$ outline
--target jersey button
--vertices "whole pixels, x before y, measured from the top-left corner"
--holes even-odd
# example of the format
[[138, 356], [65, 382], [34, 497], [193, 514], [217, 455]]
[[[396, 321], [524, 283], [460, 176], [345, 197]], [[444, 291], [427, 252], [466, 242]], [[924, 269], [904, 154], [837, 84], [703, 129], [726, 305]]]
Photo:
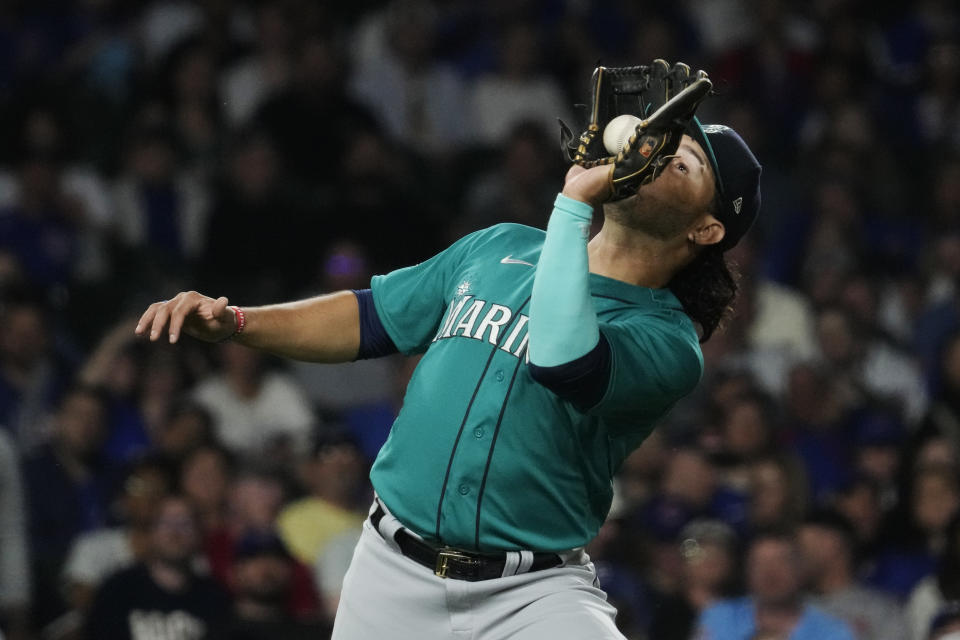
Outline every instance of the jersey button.
[[463, 484], [459, 486], [458, 490], [460, 494], [465, 496], [466, 495], [470, 492], [470, 487], [464, 484]]
[[480, 439], [484, 437], [485, 431], [482, 427], [476, 427], [473, 432], [475, 438]]
[[495, 373], [495, 377], [498, 382], [502, 382], [504, 380], [505, 376], [503, 370], [497, 370]]

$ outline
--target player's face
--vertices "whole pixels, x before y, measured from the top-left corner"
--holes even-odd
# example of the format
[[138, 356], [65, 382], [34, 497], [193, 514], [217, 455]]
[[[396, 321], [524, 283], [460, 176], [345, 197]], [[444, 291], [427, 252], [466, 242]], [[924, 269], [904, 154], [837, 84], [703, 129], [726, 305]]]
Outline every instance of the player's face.
[[630, 199], [632, 206], [624, 212], [628, 219], [623, 221], [629, 227], [644, 231], [656, 238], [664, 240], [673, 239], [679, 235], [686, 236], [688, 230], [710, 211], [715, 192], [715, 180], [713, 171], [702, 148], [691, 137], [684, 135], [676, 152], [656, 180], [640, 188], [636, 196]]
[[715, 177], [704, 150], [694, 139], [687, 135], [683, 135], [676, 153], [656, 181], [651, 183], [651, 187], [662, 181], [664, 187], [669, 187], [676, 191], [673, 195], [683, 202], [688, 203], [692, 206], [710, 205], [713, 198], [715, 186]]

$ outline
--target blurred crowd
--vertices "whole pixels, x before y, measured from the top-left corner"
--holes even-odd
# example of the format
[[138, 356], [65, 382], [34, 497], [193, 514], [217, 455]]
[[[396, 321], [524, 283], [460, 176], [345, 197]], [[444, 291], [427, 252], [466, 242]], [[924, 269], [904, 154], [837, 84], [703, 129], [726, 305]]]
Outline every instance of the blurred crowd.
[[787, 638], [790, 620], [739, 632], [736, 625], [785, 603], [841, 622], [856, 640], [934, 640], [960, 633], [960, 80], [960, 7], [948, 0], [878, 3], [861, 0], [685, 0], [668, 4], [625, 0], [362, 0], [346, 3], [305, 0], [11, 0], [0, 3], [0, 628], [8, 639], [219, 638], [320, 638], [329, 633], [341, 583], [373, 492], [365, 474], [391, 424], [415, 360], [399, 357], [332, 366], [282, 362], [230, 343], [165, 345], [134, 340], [135, 319], [149, 302], [192, 288], [248, 306], [367, 285], [371, 275], [426, 259], [466, 232], [505, 220], [543, 228], [563, 176], [556, 118], [581, 125], [591, 69], [665, 59], [708, 70], [718, 91], [700, 110], [701, 121], [729, 123], [743, 135], [764, 165], [761, 221], [730, 255], [739, 264], [741, 292], [735, 314], [705, 346], [706, 378], [618, 473], [612, 515], [589, 549], [629, 639]]

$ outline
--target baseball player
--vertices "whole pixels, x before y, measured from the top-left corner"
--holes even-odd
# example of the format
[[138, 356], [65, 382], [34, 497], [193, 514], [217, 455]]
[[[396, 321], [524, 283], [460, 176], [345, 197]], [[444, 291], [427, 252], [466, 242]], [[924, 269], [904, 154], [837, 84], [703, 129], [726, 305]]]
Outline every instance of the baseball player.
[[[148, 307], [135, 332], [176, 342], [182, 332], [207, 341], [230, 339], [283, 356], [321, 362], [340, 362], [395, 353], [424, 354], [408, 386], [401, 410], [370, 474], [376, 497], [345, 580], [333, 636], [336, 640], [469, 638], [477, 640], [623, 638], [584, 548], [603, 523], [612, 499], [611, 479], [627, 455], [639, 445], [669, 408], [698, 384], [704, 366], [698, 341], [712, 333], [736, 291], [721, 253], [735, 244], [758, 214], [760, 166], [740, 137], [728, 127], [698, 125], [693, 112], [711, 89], [705, 74], [657, 60], [652, 66], [596, 70], [590, 124], [577, 140], [567, 134], [564, 145], [572, 165], [545, 231], [508, 223], [472, 233], [423, 263], [373, 278], [369, 290], [340, 292], [296, 302], [253, 308], [229, 306], [227, 299], [186, 292]], [[634, 134], [616, 155], [604, 153], [598, 136], [611, 117], [628, 112], [638, 116]], [[605, 216], [602, 230], [588, 242], [591, 217], [602, 204]]]

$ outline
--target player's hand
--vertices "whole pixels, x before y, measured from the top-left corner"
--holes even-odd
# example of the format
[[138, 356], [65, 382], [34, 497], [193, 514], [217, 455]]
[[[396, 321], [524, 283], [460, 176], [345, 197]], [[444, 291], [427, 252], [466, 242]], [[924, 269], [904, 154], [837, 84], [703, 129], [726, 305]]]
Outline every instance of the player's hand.
[[214, 299], [194, 291], [178, 293], [174, 298], [154, 303], [150, 305], [140, 319], [135, 330], [136, 335], [148, 337], [150, 341], [156, 341], [166, 332], [170, 343], [177, 342], [182, 332], [199, 339], [210, 342], [219, 342], [233, 335], [237, 327], [235, 311], [228, 305], [228, 299], [224, 297]]
[[614, 165], [600, 165], [587, 169], [579, 165], [573, 164], [569, 169], [566, 175], [564, 187], [562, 193], [566, 196], [597, 207], [609, 199], [612, 193], [611, 180]]

